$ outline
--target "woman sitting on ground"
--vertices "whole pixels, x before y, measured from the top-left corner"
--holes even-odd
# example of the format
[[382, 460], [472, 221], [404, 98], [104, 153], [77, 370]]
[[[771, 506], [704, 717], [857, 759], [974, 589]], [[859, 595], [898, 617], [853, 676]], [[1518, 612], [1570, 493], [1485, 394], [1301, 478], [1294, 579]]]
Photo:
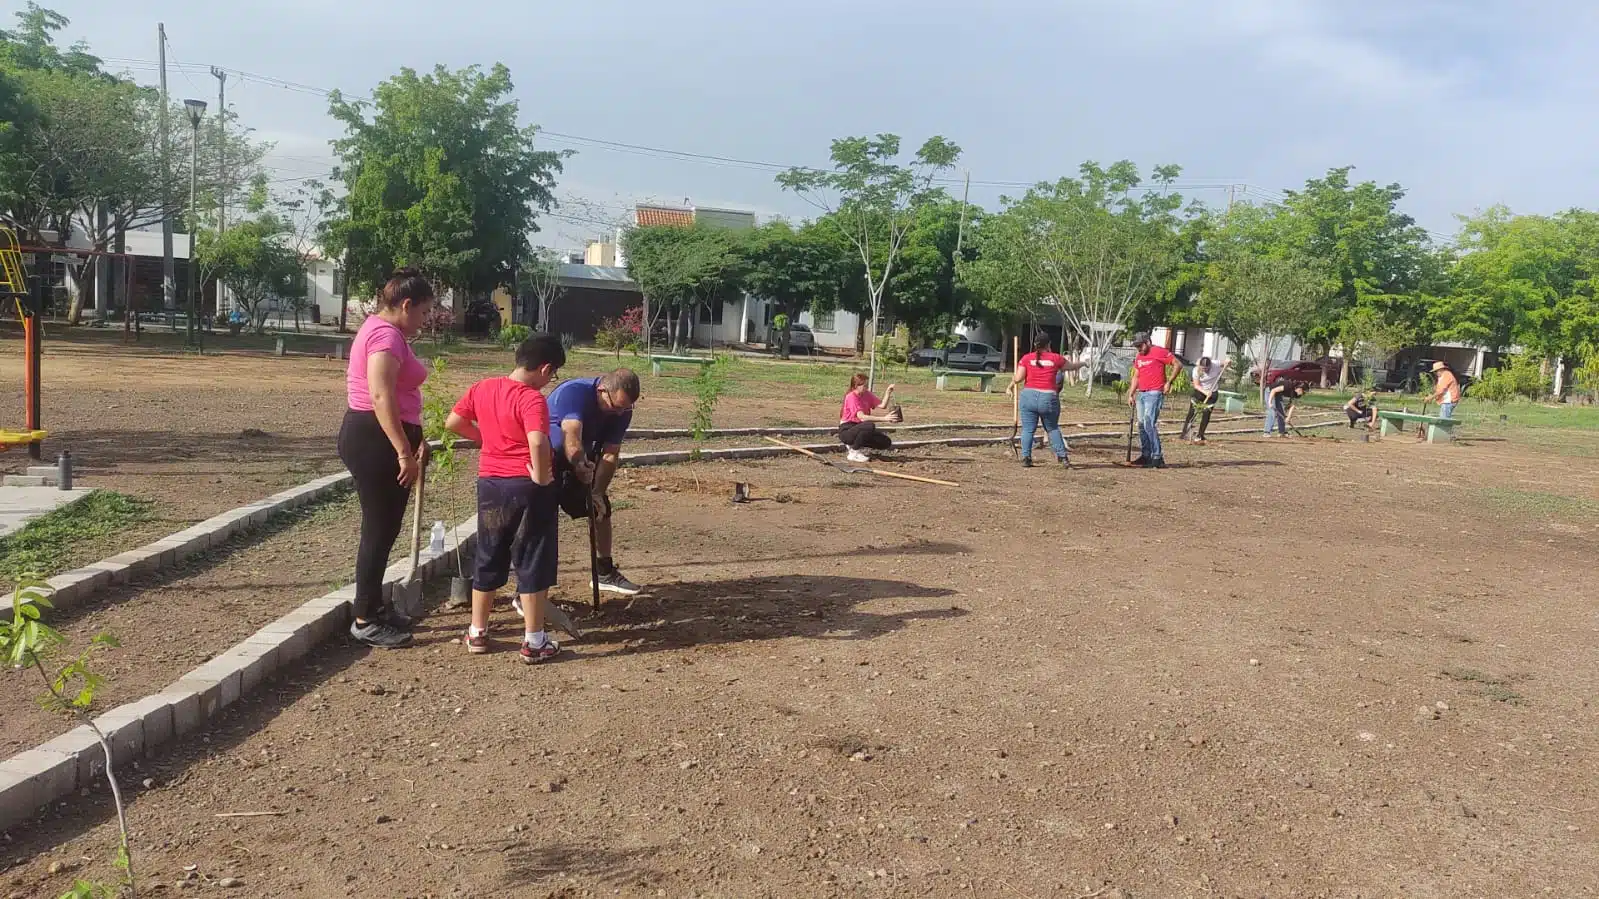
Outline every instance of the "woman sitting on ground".
[[1368, 430], [1375, 428], [1377, 420], [1377, 410], [1374, 396], [1369, 398], [1367, 394], [1362, 392], [1358, 392], [1343, 406], [1349, 421], [1349, 427], [1353, 428], [1359, 423], [1364, 423]]
[[851, 378], [849, 390], [843, 401], [840, 416], [839, 435], [842, 443], [848, 448], [846, 458], [852, 462], [863, 463], [870, 460], [865, 450], [885, 451], [893, 445], [888, 435], [877, 430], [876, 422], [895, 423], [903, 421], [902, 411], [890, 405], [896, 385], [889, 384], [881, 401], [867, 388], [868, 380], [866, 374], [856, 373]]

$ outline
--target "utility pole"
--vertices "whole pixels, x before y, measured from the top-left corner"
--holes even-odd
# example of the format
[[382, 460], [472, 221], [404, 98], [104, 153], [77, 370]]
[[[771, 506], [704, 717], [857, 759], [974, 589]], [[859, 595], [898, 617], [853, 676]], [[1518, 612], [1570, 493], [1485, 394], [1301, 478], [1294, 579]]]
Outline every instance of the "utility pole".
[[[213, 65], [210, 70], [219, 83], [217, 119], [218, 161], [218, 185], [217, 189], [218, 215], [218, 238], [222, 236], [226, 228], [227, 192], [226, 148], [226, 128], [227, 112], [225, 98], [226, 71]], [[224, 310], [226, 290], [218, 281], [217, 312], [219, 316]]]
[[173, 206], [171, 194], [170, 153], [170, 139], [168, 123], [169, 103], [167, 88], [166, 47], [164, 24], [158, 23], [158, 33], [160, 68], [160, 95], [159, 122], [163, 213], [162, 220], [162, 244], [163, 248], [162, 281], [163, 310], [170, 315], [175, 310], [176, 302], [173, 220]]
[[[954, 267], [958, 264], [962, 251], [965, 225], [967, 216], [970, 181], [970, 173], [967, 169], [964, 174], [964, 182], [960, 222], [957, 234], [957, 242], [952, 259], [952, 282], [955, 277]], [[951, 312], [951, 329], [957, 324], [954, 320], [957, 312], [957, 301], [953, 283], [952, 283], [951, 298], [952, 305]]]
[[198, 263], [195, 250], [196, 234], [198, 224], [197, 201], [198, 146], [200, 122], [206, 106], [205, 102], [197, 99], [185, 99], [185, 105], [192, 127], [188, 243], [188, 286], [187, 345], [201, 351], [204, 332], [197, 327], [200, 305], [199, 298]]

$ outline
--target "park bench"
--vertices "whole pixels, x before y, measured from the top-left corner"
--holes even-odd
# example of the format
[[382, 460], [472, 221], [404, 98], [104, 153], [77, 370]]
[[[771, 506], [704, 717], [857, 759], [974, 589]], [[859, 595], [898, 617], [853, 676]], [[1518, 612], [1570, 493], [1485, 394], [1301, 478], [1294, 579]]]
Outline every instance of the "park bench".
[[689, 364], [703, 367], [713, 364], [714, 359], [707, 357], [657, 355], [650, 357], [652, 374], [659, 377], [662, 373], [663, 365], [672, 364]]
[[979, 390], [985, 393], [990, 392], [990, 385], [998, 373], [982, 371], [945, 370], [936, 372], [936, 389], [942, 391], [950, 388], [949, 378], [974, 378], [979, 380]]
[[1447, 419], [1426, 415], [1398, 411], [1380, 410], [1376, 413], [1380, 422], [1380, 435], [1386, 437], [1391, 433], [1401, 431], [1403, 422], [1413, 422], [1427, 428], [1427, 439], [1429, 443], [1452, 440], [1452, 431], [1459, 422], [1455, 419]]
[[1244, 396], [1240, 393], [1231, 391], [1219, 390], [1215, 393], [1220, 399], [1223, 412], [1228, 414], [1235, 413], [1241, 413], [1245, 410]]

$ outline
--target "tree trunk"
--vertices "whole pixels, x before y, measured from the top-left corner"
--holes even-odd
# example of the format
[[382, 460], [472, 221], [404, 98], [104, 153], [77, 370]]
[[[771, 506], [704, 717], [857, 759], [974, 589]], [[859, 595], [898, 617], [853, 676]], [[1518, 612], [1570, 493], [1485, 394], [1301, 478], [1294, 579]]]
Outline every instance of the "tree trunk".
[[1344, 349], [1344, 355], [1341, 362], [1339, 380], [1339, 385], [1341, 389], [1345, 389], [1349, 388], [1351, 371], [1350, 358], [1351, 350], [1347, 345]]

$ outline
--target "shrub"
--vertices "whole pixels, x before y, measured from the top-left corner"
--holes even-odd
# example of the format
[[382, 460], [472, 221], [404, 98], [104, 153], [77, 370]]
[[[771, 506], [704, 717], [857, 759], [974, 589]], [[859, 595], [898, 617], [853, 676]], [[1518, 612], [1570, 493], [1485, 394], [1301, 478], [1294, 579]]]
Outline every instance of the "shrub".
[[603, 319], [595, 338], [595, 345], [602, 349], [612, 350], [618, 358], [623, 350], [637, 351], [641, 344], [643, 329], [643, 310], [641, 306], [626, 309], [621, 317]]
[[875, 355], [877, 363], [884, 366], [893, 365], [908, 366], [908, 353], [905, 343], [897, 340], [892, 336], [885, 335], [876, 339]]
[[497, 340], [500, 347], [507, 350], [513, 350], [532, 335], [532, 329], [526, 325], [516, 324], [502, 326], [497, 335]]
[[1497, 369], [1486, 370], [1470, 391], [1472, 396], [1500, 404], [1506, 403], [1518, 397], [1538, 400], [1549, 393], [1550, 382], [1542, 373], [1540, 360], [1527, 355], [1510, 358], [1506, 364]]
[[1588, 393], [1594, 400], [1599, 401], [1599, 350], [1588, 355], [1581, 366], [1576, 368], [1574, 372], [1574, 380], [1579, 390]]
[[560, 336], [560, 341], [564, 351], [569, 353], [577, 342], [575, 334], [568, 332], [563, 332]]

